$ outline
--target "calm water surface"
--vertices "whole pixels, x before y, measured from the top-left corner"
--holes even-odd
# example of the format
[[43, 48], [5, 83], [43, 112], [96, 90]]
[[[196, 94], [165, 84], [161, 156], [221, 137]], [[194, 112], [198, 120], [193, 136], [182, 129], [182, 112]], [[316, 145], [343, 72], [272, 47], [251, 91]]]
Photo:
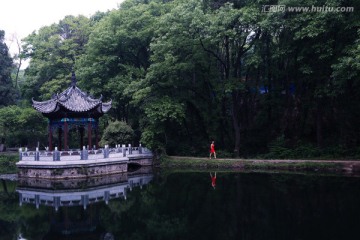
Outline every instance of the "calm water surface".
[[345, 176], [320, 176], [305, 174], [216, 172], [217, 179], [211, 179], [210, 172], [177, 172], [167, 173], [144, 171], [141, 172], [86, 181], [68, 181], [60, 182], [36, 181], [10, 181], [0, 180], [0, 239], [8, 240], [15, 239], [21, 236], [25, 239], [107, 239], [204, 239], [208, 240], [221, 239], [358, 239], [360, 226], [360, 178]]

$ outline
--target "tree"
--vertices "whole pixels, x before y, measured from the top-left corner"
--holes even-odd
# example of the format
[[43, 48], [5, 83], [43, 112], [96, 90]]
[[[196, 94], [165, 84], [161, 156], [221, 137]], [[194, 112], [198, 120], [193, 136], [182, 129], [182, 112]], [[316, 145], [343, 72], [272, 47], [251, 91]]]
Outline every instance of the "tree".
[[[232, 4], [226, 4], [214, 12], [207, 14], [207, 20], [205, 29], [208, 29], [208, 31], [201, 32], [199, 41], [205, 52], [209, 52], [218, 62], [219, 76], [218, 80], [223, 82], [224, 90], [221, 103], [229, 106], [230, 115], [232, 119], [233, 130], [234, 134], [234, 150], [235, 156], [239, 156], [240, 150], [242, 128], [248, 127], [241, 125], [247, 122], [243, 121], [248, 117], [243, 110], [246, 106], [246, 85], [249, 81], [246, 69], [243, 65], [246, 53], [252, 49], [254, 44], [259, 37], [261, 32], [259, 23], [260, 19], [258, 8], [251, 5], [246, 6], [239, 9], [235, 9]], [[225, 105], [221, 108], [226, 109]]]
[[17, 147], [21, 146], [36, 147], [38, 142], [44, 146], [46, 146], [47, 138], [47, 127], [46, 119], [38, 112], [32, 108], [28, 107], [23, 108], [18, 106], [13, 105], [6, 107], [0, 108], [0, 139], [4, 139], [7, 146], [12, 147], [17, 146]]
[[[211, 138], [219, 139], [220, 145], [225, 146], [233, 145], [235, 140], [235, 154], [239, 155], [241, 126], [242, 119], [247, 117], [242, 109], [246, 104], [245, 86], [246, 76], [246, 70], [242, 64], [247, 52], [251, 49], [259, 34], [259, 27], [256, 23], [259, 18], [258, 9], [251, 6], [241, 9], [236, 9], [230, 4], [226, 4], [217, 10], [208, 9], [201, 3], [197, 1], [186, 1], [182, 2], [172, 2], [172, 10], [167, 14], [163, 15], [159, 21], [159, 27], [151, 45], [152, 53], [151, 57], [152, 63], [146, 75], [147, 84], [151, 90], [143, 97], [147, 101], [142, 103], [144, 108], [152, 102], [165, 96], [170, 96], [173, 101], [186, 104], [185, 130], [182, 126], [178, 132], [188, 132], [187, 138], [193, 141], [196, 130], [201, 129], [203, 133], [195, 134], [200, 137], [203, 144]], [[174, 128], [166, 131], [174, 132]], [[229, 137], [233, 132], [234, 136]]]
[[8, 48], [4, 41], [5, 32], [2, 30], [0, 30], [0, 107], [5, 106], [12, 104], [14, 104], [16, 99], [16, 92], [13, 86], [11, 78], [11, 73], [13, 66], [13, 61], [9, 54]]
[[90, 37], [86, 52], [77, 63], [78, 72], [81, 80], [79, 83], [96, 95], [102, 94], [107, 97], [113, 99], [111, 113], [113, 118], [119, 120], [124, 121], [133, 127], [138, 139], [140, 134], [140, 123], [141, 119], [144, 114], [143, 109], [139, 108], [137, 104], [140, 96], [144, 95], [147, 90], [146, 80], [144, 79], [150, 65], [150, 44], [157, 26], [157, 19], [165, 12], [169, 10], [168, 6], [153, 1], [148, 4], [136, 3], [133, 1], [128, 1], [118, 10], [112, 11], [99, 22], [94, 29]]
[[341, 144], [349, 148], [353, 148], [358, 146], [360, 141], [359, 137], [360, 133], [360, 129], [357, 122], [360, 118], [360, 105], [356, 103], [360, 100], [358, 92], [360, 89], [360, 58], [360, 31], [358, 30], [356, 39], [353, 44], [350, 44], [345, 47], [341, 55], [332, 66], [333, 71], [330, 80], [333, 86], [327, 94], [336, 99], [335, 106], [338, 113], [337, 118], [339, 122], [339, 139]]
[[76, 17], [72, 16], [67, 16], [56, 24], [49, 26], [42, 27], [37, 33], [34, 32], [24, 39], [24, 55], [30, 59], [30, 63], [25, 72], [27, 81], [22, 90], [23, 97], [30, 100], [32, 97], [37, 96], [44, 100], [50, 98], [52, 94], [59, 92], [67, 87], [70, 81], [71, 72], [75, 69], [75, 61], [85, 52], [85, 46], [87, 42], [93, 26], [96, 22], [92, 21], [88, 18], [80, 15]]
[[[99, 13], [88, 21], [72, 17], [68, 17], [59, 23], [42, 29], [27, 38], [26, 53], [33, 58], [27, 71], [28, 85], [23, 91], [29, 99], [39, 93], [43, 99], [65, 86], [69, 79], [69, 70], [75, 67], [80, 85], [96, 96], [102, 94], [114, 102], [109, 118], [124, 121], [134, 129], [136, 142], [139, 140], [154, 149], [163, 148], [170, 154], [180, 154], [203, 155], [207, 150], [209, 141], [215, 139], [217, 147], [236, 156], [252, 156], [272, 150], [274, 145], [295, 152], [303, 146], [315, 147], [317, 153], [329, 149], [346, 148], [353, 155], [360, 141], [359, 117], [359, 67], [357, 63], [359, 50], [358, 15], [353, 12], [261, 12], [263, 2], [211, 0], [200, 1], [194, 0], [165, 1], [157, 0], [127, 0], [117, 9], [103, 15]], [[333, 7], [358, 6], [358, 1], [335, 1], [328, 2]], [[302, 1], [301, 6], [324, 5], [321, 1]], [[289, 2], [287, 7], [295, 5]]]
[[17, 49], [17, 53], [14, 56], [14, 60], [16, 60], [15, 67], [16, 67], [14, 81], [14, 88], [17, 89], [19, 88], [19, 73], [20, 73], [23, 60], [24, 57], [22, 53], [22, 47], [17, 35], [15, 34], [13, 34], [11, 38], [11, 41], [16, 44]]
[[104, 17], [94, 29], [90, 37], [86, 53], [77, 64], [77, 69], [79, 69], [79, 75], [83, 82], [85, 87], [92, 90], [95, 94], [103, 94], [113, 99], [113, 112], [116, 119], [128, 121], [135, 118], [131, 115], [137, 113], [136, 108], [132, 108], [130, 102], [134, 88], [143, 87], [142, 81], [150, 64], [149, 61], [150, 51], [149, 46], [153, 37], [153, 33], [156, 28], [156, 19], [166, 9], [162, 5], [157, 3], [128, 5], [129, 1], [127, 1], [124, 8], [110, 12], [108, 16]]
[[107, 145], [114, 146], [118, 144], [126, 144], [132, 143], [134, 136], [134, 132], [132, 128], [124, 122], [122, 121], [116, 121], [109, 123], [109, 124], [104, 131], [102, 138], [100, 142], [101, 145]]

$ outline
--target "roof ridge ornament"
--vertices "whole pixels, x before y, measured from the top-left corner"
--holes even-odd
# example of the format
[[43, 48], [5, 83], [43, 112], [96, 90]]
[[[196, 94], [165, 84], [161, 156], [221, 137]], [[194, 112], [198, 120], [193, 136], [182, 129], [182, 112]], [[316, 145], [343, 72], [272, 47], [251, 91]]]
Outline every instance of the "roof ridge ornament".
[[77, 81], [76, 78], [75, 73], [76, 72], [72, 71], [71, 84], [71, 85], [74, 89], [76, 86]]

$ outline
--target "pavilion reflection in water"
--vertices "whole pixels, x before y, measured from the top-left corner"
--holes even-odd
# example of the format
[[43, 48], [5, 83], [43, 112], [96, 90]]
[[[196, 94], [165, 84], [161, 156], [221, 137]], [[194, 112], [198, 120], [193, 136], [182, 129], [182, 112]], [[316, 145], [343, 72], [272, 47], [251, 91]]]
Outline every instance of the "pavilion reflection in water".
[[151, 167], [141, 167], [140, 169], [134, 172], [127, 172], [120, 174], [112, 175], [99, 178], [61, 180], [31, 179], [20, 179], [17, 189], [19, 196], [19, 203], [21, 207], [24, 204], [34, 204], [37, 209], [41, 205], [54, 207], [57, 212], [60, 207], [82, 206], [85, 209], [91, 204], [99, 202], [105, 202], [107, 205], [110, 199], [121, 198], [126, 199], [127, 192], [132, 190], [133, 187], [147, 185], [153, 178]]
[[[37, 209], [42, 206], [51, 206], [48, 212], [49, 216], [50, 224], [48, 231], [42, 237], [43, 240], [58, 240], [71, 239], [75, 240], [80, 239], [95, 240], [104, 239], [108, 240], [115, 239], [113, 234], [105, 230], [100, 221], [101, 204], [106, 204], [113, 199], [126, 199], [127, 195], [133, 188], [137, 187], [141, 188], [151, 182], [153, 178], [152, 167], [142, 167], [134, 172], [126, 172], [121, 174], [111, 175], [99, 178], [77, 179], [58, 181], [60, 180], [33, 179], [29, 178], [19, 179], [19, 183], [16, 191], [18, 192], [20, 206], [24, 204], [30, 204], [35, 205]], [[31, 239], [32, 236], [25, 235], [25, 239]]]

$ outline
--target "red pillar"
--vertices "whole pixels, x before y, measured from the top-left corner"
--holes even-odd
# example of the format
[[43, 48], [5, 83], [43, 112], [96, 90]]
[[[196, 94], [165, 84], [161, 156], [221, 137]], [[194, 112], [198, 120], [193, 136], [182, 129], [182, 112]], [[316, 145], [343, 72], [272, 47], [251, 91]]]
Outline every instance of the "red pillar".
[[80, 149], [83, 149], [84, 143], [84, 129], [82, 126], [79, 128], [80, 136]]
[[61, 151], [62, 147], [62, 129], [60, 128], [58, 128], [58, 150]]
[[65, 119], [64, 126], [64, 150], [67, 150], [65, 151], [69, 150], [68, 147], [68, 126], [67, 119]]
[[89, 149], [93, 148], [91, 147], [92, 145], [91, 146], [92, 142], [92, 132], [91, 134], [92, 130], [92, 125], [90, 120], [88, 123], [88, 143]]
[[49, 122], [48, 129], [48, 137], [49, 151], [52, 151], [53, 150], [52, 145], [52, 133], [51, 122]]
[[98, 126], [96, 126], [95, 131], [95, 138], [96, 144], [95, 142], [96, 146], [96, 149], [98, 149]]

